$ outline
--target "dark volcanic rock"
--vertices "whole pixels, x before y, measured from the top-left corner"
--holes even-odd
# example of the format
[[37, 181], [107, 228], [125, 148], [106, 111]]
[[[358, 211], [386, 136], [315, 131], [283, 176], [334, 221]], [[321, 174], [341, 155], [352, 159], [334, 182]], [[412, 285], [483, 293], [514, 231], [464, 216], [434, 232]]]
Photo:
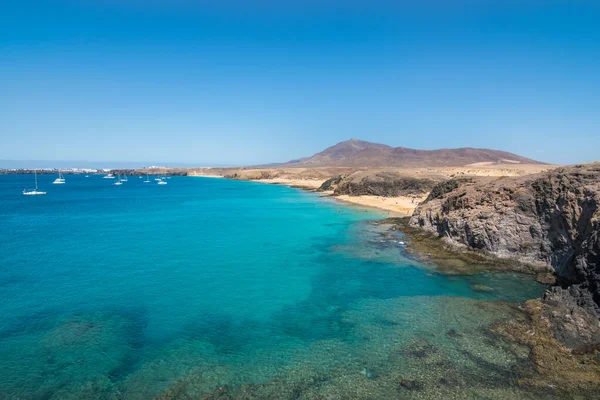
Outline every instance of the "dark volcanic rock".
[[472, 181], [465, 179], [461, 180], [457, 179], [452, 179], [445, 182], [440, 183], [433, 187], [425, 201], [426, 202], [435, 199], [440, 198], [444, 195], [458, 188], [462, 183], [466, 183]]
[[439, 183], [440, 178], [436, 177], [427, 177], [417, 178], [400, 174], [396, 172], [388, 171], [360, 171], [349, 175], [338, 175], [324, 182], [319, 190], [323, 191], [328, 190], [333, 190], [335, 195], [349, 195], [353, 196], [368, 195], [392, 197], [399, 196], [422, 196], [428, 192]]
[[338, 175], [331, 178], [327, 180], [320, 186], [319, 190], [322, 191], [326, 191], [335, 190], [338, 186], [344, 179], [347, 175]]
[[[543, 303], [540, 299], [530, 300], [524, 304], [525, 311], [528, 316], [527, 320], [519, 320], [499, 321], [490, 331], [509, 340], [529, 347], [530, 351], [528, 358], [534, 371], [522, 370], [518, 379], [519, 385], [546, 389], [550, 386], [563, 392], [563, 396], [550, 396], [554, 398], [571, 398], [574, 392], [581, 390], [586, 393], [582, 398], [599, 398], [600, 388], [600, 364], [593, 353], [586, 354], [586, 350], [593, 350], [580, 347], [585, 340], [578, 339], [570, 343], [576, 348], [570, 348], [564, 344], [565, 339], [568, 345], [573, 335], [566, 333], [582, 322], [587, 311], [573, 303], [570, 298], [560, 298], [565, 293], [557, 294], [550, 302], [556, 300], [559, 307], [573, 308], [574, 312], [571, 316], [572, 322], [565, 319], [560, 321], [548, 315], [558, 310], [553, 304]], [[585, 335], [588, 328], [578, 333]]]
[[581, 293], [577, 285], [573, 285], [566, 289], [555, 287], [544, 295], [544, 299], [543, 316], [549, 321], [552, 332], [556, 339], [568, 348], [577, 353], [583, 353], [595, 350], [600, 349], [600, 324], [598, 320], [598, 315], [591, 312], [577, 304], [577, 300]]
[[[570, 290], [547, 296], [547, 302], [565, 305], [574, 304], [585, 308], [588, 313], [598, 319], [600, 310], [600, 163], [561, 168], [532, 176], [509, 178], [475, 178], [470, 181], [452, 181], [443, 183], [434, 188], [428, 199], [416, 209], [409, 223], [436, 233], [450, 243], [492, 253], [500, 257], [513, 258], [534, 265], [546, 265], [552, 267], [562, 287]], [[572, 310], [562, 309], [555, 312], [561, 315], [554, 319], [565, 321], [569, 318], [587, 320]], [[571, 332], [556, 333], [572, 348]], [[570, 330], [568, 323], [565, 329]]]

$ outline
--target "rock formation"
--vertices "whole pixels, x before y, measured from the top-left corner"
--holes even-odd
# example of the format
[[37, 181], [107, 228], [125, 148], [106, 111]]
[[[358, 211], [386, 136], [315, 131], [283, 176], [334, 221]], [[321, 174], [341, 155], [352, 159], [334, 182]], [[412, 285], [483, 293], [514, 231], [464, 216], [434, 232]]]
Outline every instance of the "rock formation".
[[[444, 182], [435, 187], [425, 202], [414, 211], [410, 224], [436, 233], [455, 245], [481, 250], [505, 258], [511, 258], [534, 265], [547, 265], [553, 268], [560, 284], [545, 295], [545, 303], [549, 308], [547, 316], [555, 328], [556, 337], [570, 348], [600, 345], [600, 332], [598, 324], [600, 313], [600, 162], [555, 169], [546, 173], [514, 178], [474, 178]], [[585, 315], [576, 307], [581, 307], [594, 318]], [[585, 331], [584, 336], [576, 333]]]
[[388, 197], [403, 196], [422, 196], [431, 191], [433, 187], [443, 179], [438, 176], [424, 176], [419, 178], [400, 173], [396, 171], [359, 171], [354, 173], [338, 175], [325, 181], [320, 188], [321, 191], [333, 190], [335, 195], [349, 195], [353, 196], [366, 195], [384, 196]]

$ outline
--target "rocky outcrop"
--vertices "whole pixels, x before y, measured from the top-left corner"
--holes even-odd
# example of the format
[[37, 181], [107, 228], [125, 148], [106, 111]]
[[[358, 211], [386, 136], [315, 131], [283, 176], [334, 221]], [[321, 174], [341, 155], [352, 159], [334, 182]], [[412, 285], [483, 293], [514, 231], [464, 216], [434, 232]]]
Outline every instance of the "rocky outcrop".
[[334, 194], [337, 188], [344, 180], [347, 176], [348, 175], [341, 174], [328, 179], [320, 186], [319, 191], [334, 191]]
[[[597, 319], [600, 314], [600, 162], [556, 169], [552, 171], [527, 177], [507, 178], [475, 178], [468, 180], [446, 182], [435, 187], [426, 201], [416, 209], [409, 223], [436, 233], [450, 243], [491, 253], [500, 257], [517, 259], [528, 264], [550, 266], [554, 270], [562, 289], [558, 288], [546, 296], [549, 303], [566, 304], [570, 302], [585, 309]], [[570, 313], [571, 319], [579, 317], [573, 314], [571, 306], [570, 312], [559, 312], [563, 317]]]
[[392, 197], [401, 196], [422, 196], [427, 193], [440, 182], [440, 178], [425, 176], [421, 178], [401, 174], [397, 172], [387, 171], [359, 171], [351, 174], [339, 175], [331, 178], [324, 182], [320, 188], [321, 191], [326, 191], [333, 190], [335, 195], [348, 195], [353, 196], [368, 195]]
[[584, 353], [596, 350], [600, 350], [600, 330], [597, 315], [580, 306], [577, 302], [578, 297], [581, 291], [575, 284], [567, 288], [554, 287], [545, 294], [543, 299], [542, 316], [546, 321], [554, 337], [567, 348], [572, 350], [576, 353]]
[[[559, 309], [566, 307], [574, 309], [576, 314], [571, 313], [563, 314], [572, 320], [564, 319], [558, 310], [551, 304], [546, 304], [538, 299], [528, 300], [522, 307], [528, 317], [526, 321], [512, 320], [500, 320], [491, 328], [492, 333], [505, 338], [512, 342], [524, 345], [530, 348], [528, 358], [531, 369], [524, 368], [520, 370], [518, 381], [519, 385], [532, 388], [559, 388], [564, 392], [559, 395], [555, 394], [547, 394], [545, 398], [576, 398], [572, 394], [579, 390], [588, 391], [582, 398], [598, 398], [600, 370], [600, 364], [593, 352], [587, 351], [594, 349], [585, 347], [585, 343], [589, 343], [594, 339], [590, 334], [590, 329], [598, 320], [588, 321], [591, 315], [577, 305], [569, 305], [570, 299], [562, 299], [559, 303]], [[548, 317], [550, 313], [560, 317], [560, 321], [555, 317]], [[569, 337], [565, 342], [565, 332]]]
[[452, 179], [441, 183], [433, 187], [425, 201], [434, 200], [432, 199], [440, 198], [444, 195], [456, 189], [463, 183], [471, 182], [471, 180], [463, 179], [462, 180], [458, 179]]

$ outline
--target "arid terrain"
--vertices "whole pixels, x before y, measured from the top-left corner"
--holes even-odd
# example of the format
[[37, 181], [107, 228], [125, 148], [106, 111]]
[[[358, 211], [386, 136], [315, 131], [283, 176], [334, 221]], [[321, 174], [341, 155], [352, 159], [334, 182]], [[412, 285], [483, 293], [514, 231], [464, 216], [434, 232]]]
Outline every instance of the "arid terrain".
[[541, 164], [540, 162], [511, 153], [488, 149], [465, 148], [427, 150], [414, 149], [403, 147], [392, 147], [384, 144], [374, 143], [355, 139], [351, 139], [336, 144], [312, 156], [275, 165], [285, 167], [355, 167], [378, 168], [386, 167], [417, 168], [425, 166], [434, 167], [444, 167], [461, 166], [478, 163], [483, 164], [489, 163], [504, 164]]
[[374, 206], [404, 215], [411, 214], [417, 201], [425, 197], [434, 185], [440, 182], [460, 176], [519, 176], [542, 172], [555, 167], [548, 164], [503, 151], [469, 148], [421, 150], [390, 146], [353, 139], [336, 144], [312, 156], [277, 164], [251, 167], [231, 168], [172, 168], [119, 171], [113, 172], [132, 174], [162, 174], [200, 176], [213, 176], [275, 184], [280, 184], [320, 191], [346, 201], [367, 206]]
[[[338, 200], [369, 207], [376, 207], [396, 215], [411, 215], [419, 201], [424, 200], [433, 186], [442, 181], [459, 177], [485, 177], [524, 176], [550, 170], [557, 166], [545, 164], [503, 164], [486, 163], [457, 167], [388, 168], [338, 168], [334, 167], [312, 168], [297, 167], [293, 168], [217, 168], [156, 170], [144, 171], [150, 174], [172, 174], [185, 173], [190, 176], [216, 176], [239, 180], [247, 180], [270, 184], [281, 184], [311, 190], [318, 190], [325, 195], [335, 196]], [[332, 184], [327, 182], [333, 179], [339, 181]]]
[[[432, 187], [439, 182], [459, 177], [482, 177], [523, 176], [550, 170], [557, 166], [545, 164], [505, 164], [486, 163], [457, 167], [388, 168], [361, 168], [321, 167], [317, 168], [295, 167], [277, 168], [273, 167], [257, 168], [252, 167], [236, 168], [174, 168], [127, 170], [115, 170], [114, 173], [129, 174], [172, 175], [219, 177], [237, 180], [245, 180], [271, 184], [278, 184], [321, 192], [324, 195], [333, 196], [339, 200], [361, 206], [378, 208], [392, 215], [402, 216], [411, 215], [418, 203], [426, 198]], [[331, 180], [338, 181], [331, 185]]]
[[355, 139], [351, 139], [332, 146], [312, 156], [283, 163], [254, 167], [232, 168], [197, 168], [185, 169], [179, 168], [127, 171], [118, 171], [124, 173], [168, 174], [198, 176], [217, 176], [239, 180], [247, 180], [286, 185], [321, 191], [347, 201], [368, 206], [378, 206], [383, 209], [407, 215], [411, 213], [417, 200], [424, 198], [435, 184], [453, 178], [463, 176], [519, 176], [542, 172], [555, 167], [544, 163], [507, 152], [487, 149], [464, 148], [432, 150], [419, 150], [368, 142]]

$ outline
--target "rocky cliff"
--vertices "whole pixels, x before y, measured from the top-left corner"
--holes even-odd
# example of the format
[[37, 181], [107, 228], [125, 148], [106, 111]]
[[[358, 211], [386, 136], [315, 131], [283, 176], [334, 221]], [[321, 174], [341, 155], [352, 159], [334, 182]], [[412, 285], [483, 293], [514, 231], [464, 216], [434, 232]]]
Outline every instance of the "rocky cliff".
[[[560, 284], [546, 295], [546, 304], [560, 305], [564, 309], [551, 318], [558, 330], [570, 330], [574, 332], [562, 332], [568, 343], [575, 335], [579, 325], [585, 325], [574, 307], [580, 306], [595, 317], [596, 327], [600, 313], [600, 162], [556, 169], [546, 173], [514, 178], [477, 178], [444, 182], [435, 187], [425, 202], [416, 209], [410, 221], [411, 226], [418, 226], [434, 232], [453, 244], [485, 251], [501, 257], [512, 258], [535, 265], [547, 265], [553, 268]], [[600, 332], [587, 333], [592, 342], [600, 343]]]

